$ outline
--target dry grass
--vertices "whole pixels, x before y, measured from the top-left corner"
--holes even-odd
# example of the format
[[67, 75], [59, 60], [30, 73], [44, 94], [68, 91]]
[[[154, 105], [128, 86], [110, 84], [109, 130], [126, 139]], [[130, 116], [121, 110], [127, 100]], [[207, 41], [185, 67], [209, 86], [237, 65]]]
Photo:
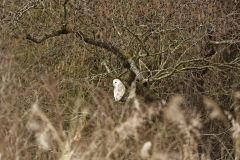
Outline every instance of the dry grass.
[[[16, 65], [10, 55], [6, 55], [1, 52], [1, 62], [2, 66], [1, 73], [2, 77], [0, 90], [1, 96], [0, 122], [2, 142], [0, 145], [0, 155], [1, 159], [53, 159], [72, 160], [76, 159], [88, 160], [92, 159], [96, 160], [105, 159], [152, 159], [157, 160], [180, 159], [210, 159], [211, 155], [210, 140], [201, 143], [207, 151], [199, 155], [198, 145], [201, 135], [201, 129], [205, 122], [199, 115], [187, 115], [181, 108], [185, 101], [182, 96], [174, 96], [165, 104], [158, 102], [148, 105], [135, 98], [132, 103], [114, 102], [111, 94], [99, 89], [95, 89], [89, 85], [81, 85], [85, 88], [88, 88], [88, 95], [62, 100], [62, 95], [55, 90], [59, 80], [46, 80], [44, 84], [34, 84], [32, 85], [41, 88], [37, 94], [30, 89], [23, 90], [15, 73]], [[225, 123], [226, 119], [224, 114], [215, 101], [206, 98], [204, 101], [209, 110], [209, 118], [220, 120], [220, 124]], [[218, 156], [227, 159], [233, 159], [231, 150], [227, 145], [223, 138], [217, 142], [221, 149]], [[232, 134], [227, 136], [239, 139], [239, 125], [237, 121], [232, 120]], [[27, 97], [32, 96], [30, 102], [26, 102]], [[217, 134], [207, 135], [210, 136], [219, 138]]]
[[[118, 103], [113, 102], [112, 96], [102, 91], [94, 91], [87, 102], [80, 98], [72, 99], [72, 103], [66, 104], [71, 106], [71, 112], [68, 113], [63, 110], [55, 99], [56, 97], [52, 95], [51, 102], [55, 102], [49, 110], [53, 110], [57, 116], [53, 116], [50, 111], [44, 109], [45, 102], [43, 103], [40, 96], [36, 96], [35, 102], [28, 106], [21, 106], [24, 104], [17, 101], [21, 93], [15, 81], [14, 72], [10, 71], [3, 76], [1, 83], [1, 133], [2, 141], [0, 151], [1, 159], [61, 159], [66, 160], [81, 159], [85, 160], [90, 159], [100, 160], [101, 159], [152, 159], [156, 160], [179, 159], [198, 159], [202, 156], [203, 159], [210, 159], [210, 155], [204, 154], [198, 156], [198, 139], [201, 135], [200, 130], [203, 124], [203, 120], [198, 116], [188, 122], [186, 116], [180, 107], [184, 102], [183, 97], [179, 96], [172, 97], [164, 107], [159, 103], [158, 107], [149, 106], [136, 99], [129, 105], [122, 102]], [[207, 106], [212, 107], [212, 111], [208, 118], [218, 118], [222, 119], [222, 113], [219, 108], [213, 101], [206, 99]], [[234, 123], [233, 132], [232, 136], [237, 140], [239, 136], [239, 124]], [[11, 70], [10, 64], [11, 60], [1, 61], [6, 67]], [[222, 154], [227, 154], [228, 159], [231, 159], [231, 153], [226, 153], [226, 148], [222, 147]], [[207, 148], [209, 143], [202, 143]]]

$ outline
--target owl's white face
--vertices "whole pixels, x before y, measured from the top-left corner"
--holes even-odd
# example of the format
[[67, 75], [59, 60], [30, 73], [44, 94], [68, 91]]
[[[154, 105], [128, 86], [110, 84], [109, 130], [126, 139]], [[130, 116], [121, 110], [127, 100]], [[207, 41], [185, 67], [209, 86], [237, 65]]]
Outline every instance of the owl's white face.
[[113, 82], [113, 86], [116, 87], [118, 85], [123, 83], [118, 79], [114, 79]]
[[114, 91], [114, 95], [115, 101], [119, 101], [123, 96], [125, 92], [125, 87], [123, 83], [118, 79], [114, 79], [113, 81]]

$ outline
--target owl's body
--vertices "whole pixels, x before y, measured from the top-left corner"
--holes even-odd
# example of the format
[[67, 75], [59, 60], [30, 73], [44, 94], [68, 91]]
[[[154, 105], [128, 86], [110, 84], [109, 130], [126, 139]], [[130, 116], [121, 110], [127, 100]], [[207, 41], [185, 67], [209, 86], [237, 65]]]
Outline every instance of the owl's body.
[[114, 79], [113, 81], [114, 91], [114, 95], [115, 101], [119, 101], [123, 96], [125, 92], [125, 87], [123, 83], [118, 79]]

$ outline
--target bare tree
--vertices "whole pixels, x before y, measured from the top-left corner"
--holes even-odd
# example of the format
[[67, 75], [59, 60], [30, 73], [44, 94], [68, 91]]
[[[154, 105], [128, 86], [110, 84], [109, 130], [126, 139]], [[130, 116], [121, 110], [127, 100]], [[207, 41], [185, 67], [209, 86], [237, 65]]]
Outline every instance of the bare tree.
[[[157, 102], [162, 99], [170, 99], [171, 95], [180, 94], [185, 96], [185, 102], [181, 107], [189, 117], [185, 118], [190, 123], [192, 117], [200, 116], [204, 125], [201, 130], [202, 134], [211, 131], [224, 132], [229, 129], [230, 123], [224, 118], [224, 126], [218, 126], [223, 122], [215, 123], [207, 119], [209, 115], [204, 102], [204, 97], [210, 97], [218, 101], [223, 110], [239, 115], [237, 110], [232, 112], [229, 108], [234, 101], [231, 94], [239, 89], [239, 73], [240, 69], [239, 46], [240, 41], [239, 34], [240, 29], [239, 20], [239, 2], [235, 1], [228, 2], [221, 0], [204, 0], [194, 1], [182, 0], [174, 1], [168, 0], [160, 1], [156, 0], [146, 1], [119, 1], [115, 0], [111, 1], [102, 0], [84, 1], [67, 0], [63, 1], [52, 0], [48, 1], [44, 0], [38, 1], [33, 0], [24, 2], [1, 2], [5, 5], [15, 4], [10, 11], [4, 11], [6, 16], [1, 17], [1, 24], [6, 24], [12, 27], [10, 34], [22, 42], [16, 48], [16, 57], [24, 71], [22, 75], [28, 73], [27, 75], [39, 73], [54, 75], [53, 77], [63, 77], [59, 86], [60, 91], [64, 89], [69, 90], [69, 93], [63, 96], [75, 95], [81, 92], [71, 82], [77, 80], [98, 86], [107, 91], [111, 90], [111, 81], [116, 78], [120, 79], [126, 84], [136, 90], [137, 96], [147, 103]], [[198, 152], [202, 154], [206, 153], [205, 149], [213, 143], [210, 142], [202, 148], [203, 141], [210, 141], [212, 136], [199, 136], [196, 141], [198, 142]], [[214, 150], [224, 149], [230, 158], [233, 154], [227, 149], [231, 144], [232, 138], [223, 137], [219, 137], [228, 139], [230, 143], [226, 143], [223, 147], [220, 142]], [[19, 80], [24, 84], [24, 78], [20, 76]], [[219, 158], [211, 154], [213, 159]], [[26, 63], [24, 63], [26, 59], [31, 59]], [[236, 158], [240, 154], [236, 152]]]

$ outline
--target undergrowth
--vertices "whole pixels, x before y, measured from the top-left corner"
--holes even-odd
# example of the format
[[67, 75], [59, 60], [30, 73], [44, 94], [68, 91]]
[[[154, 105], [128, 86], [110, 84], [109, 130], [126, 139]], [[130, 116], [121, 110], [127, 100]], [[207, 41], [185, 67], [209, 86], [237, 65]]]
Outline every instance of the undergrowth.
[[[103, 91], [99, 86], [98, 90], [89, 84], [78, 84], [82, 89], [77, 96], [63, 100], [65, 92], [59, 88], [60, 84], [60, 80], [47, 77], [41, 83], [37, 82], [33, 83], [30, 87], [23, 89], [16, 74], [17, 68], [14, 58], [1, 52], [1, 71], [2, 79], [0, 84], [1, 98], [0, 121], [2, 142], [0, 144], [0, 155], [1, 159], [58, 159], [69, 160], [80, 159], [85, 160], [96, 159], [116, 159], [120, 160], [135, 159], [152, 159], [156, 160], [179, 159], [212, 159], [212, 153], [216, 150], [212, 144], [219, 145], [218, 149], [217, 156], [223, 159], [234, 159], [234, 143], [228, 139], [236, 140], [239, 139], [239, 125], [234, 119], [228, 111], [224, 113], [216, 102], [208, 98], [203, 98], [207, 112], [206, 119], [202, 119], [203, 115], [192, 112], [190, 115], [183, 106], [185, 102], [184, 96], [176, 95], [166, 100], [161, 100], [146, 104], [137, 96], [130, 101], [126, 102], [117, 102], [113, 101], [113, 95], [109, 92]], [[209, 133], [202, 133], [202, 128], [209, 123], [211, 128], [214, 123], [226, 126], [227, 129], [220, 133], [214, 133], [214, 128], [208, 129]], [[240, 97], [237, 91], [234, 96], [236, 100]], [[199, 146], [204, 149], [201, 152]]]

